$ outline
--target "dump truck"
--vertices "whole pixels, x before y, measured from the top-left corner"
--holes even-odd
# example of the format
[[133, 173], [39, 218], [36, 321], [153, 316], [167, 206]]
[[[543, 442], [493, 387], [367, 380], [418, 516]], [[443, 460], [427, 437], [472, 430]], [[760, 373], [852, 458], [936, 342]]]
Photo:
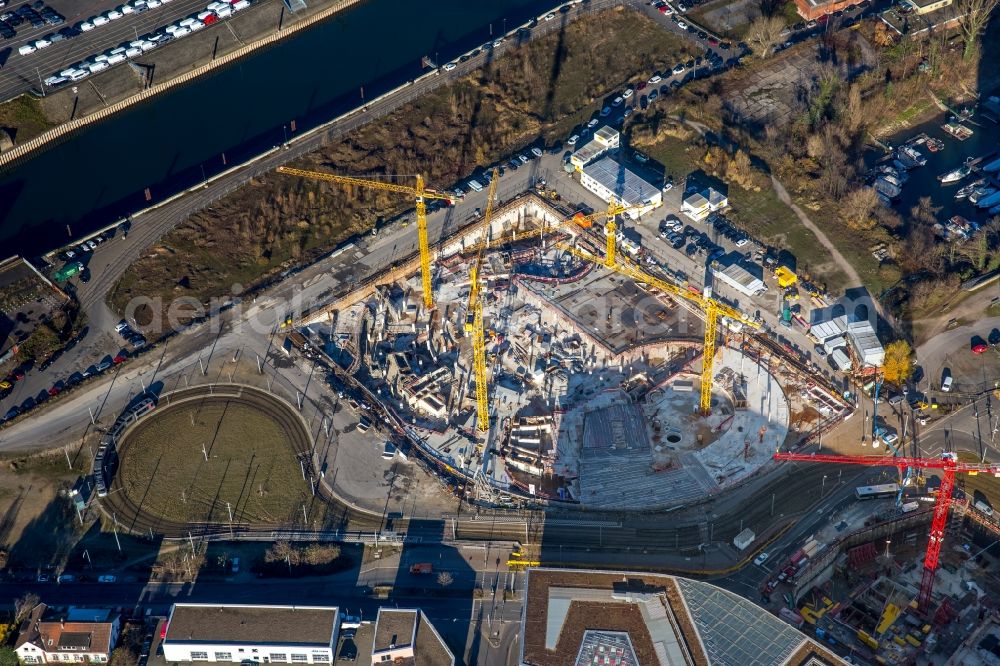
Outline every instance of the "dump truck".
[[410, 566], [409, 572], [414, 575], [433, 574], [433, 567], [432, 563], [418, 563]]

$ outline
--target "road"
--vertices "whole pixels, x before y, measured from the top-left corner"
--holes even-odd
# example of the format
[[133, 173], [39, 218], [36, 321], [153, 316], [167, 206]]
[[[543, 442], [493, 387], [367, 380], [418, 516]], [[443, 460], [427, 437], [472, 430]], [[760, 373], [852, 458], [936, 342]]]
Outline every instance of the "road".
[[[115, 417], [124, 402], [151, 383], [160, 380], [170, 389], [204, 357], [213, 377], [224, 373], [224, 359], [235, 353], [268, 355], [271, 330], [297, 302], [302, 305], [319, 303], [340, 288], [379, 271], [417, 248], [413, 228], [396, 224], [381, 230], [377, 236], [359, 239], [351, 255], [325, 259], [237, 308], [218, 317], [221, 333], [209, 326], [198, 327], [120, 369], [115, 375], [99, 379], [48, 408], [42, 418], [31, 418], [5, 430], [0, 450], [48, 449], [56, 441], [78, 441], [89, 428], [89, 412], [105, 423]], [[728, 566], [735, 558], [728, 541], [745, 526], [762, 533], [814, 504], [814, 492], [838, 469], [816, 465], [792, 465], [755, 478], [743, 488], [719, 496], [689, 510], [659, 516], [597, 516], [597, 544], [592, 526], [581, 526], [577, 514], [553, 514], [537, 519], [539, 540], [546, 558], [558, 562], [618, 561], [622, 566], [652, 566], [682, 569]], [[121, 345], [109, 328], [115, 319], [103, 304], [104, 295], [130, 263], [180, 219], [205, 206], [254, 175], [266, 172], [317, 146], [325, 137], [341, 135], [447, 79], [439, 76], [412, 87], [401, 98], [376, 104], [332, 129], [279, 148], [252, 165], [137, 216], [128, 238], [116, 238], [95, 253], [90, 264], [94, 279], [78, 288], [80, 299], [89, 316], [92, 329], [77, 355], [67, 355], [46, 374], [33, 372], [11, 400], [20, 399]], [[561, 156], [547, 155], [516, 171], [509, 171], [499, 185], [499, 196], [505, 199], [526, 188], [532, 180], [543, 176], [564, 193], [564, 200], [587, 202], [596, 209], [604, 205], [561, 170]], [[470, 193], [458, 206], [429, 215], [429, 235], [435, 246], [443, 236], [472, 219], [473, 210], [484, 207], [485, 193]], [[690, 261], [692, 277], [697, 275], [698, 263], [668, 247], [656, 237], [654, 225], [639, 226], [655, 251], [674, 262]], [[286, 381], [304, 389], [305, 375], [299, 368]], [[480, 63], [473, 59], [451, 74], [458, 77]], [[516, 533], [519, 528], [489, 528], [500, 537]], [[427, 536], [443, 533], [441, 525], [427, 525]], [[315, 398], [322, 389], [314, 384], [309, 396]], [[657, 218], [671, 210], [657, 211]]]

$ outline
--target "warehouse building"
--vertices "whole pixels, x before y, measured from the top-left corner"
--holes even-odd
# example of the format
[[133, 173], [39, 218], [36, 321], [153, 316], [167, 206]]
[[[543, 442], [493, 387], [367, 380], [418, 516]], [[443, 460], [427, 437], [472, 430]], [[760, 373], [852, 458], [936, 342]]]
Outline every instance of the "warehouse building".
[[610, 157], [606, 157], [585, 167], [581, 174], [581, 184], [607, 203], [613, 198], [624, 206], [642, 206], [634, 210], [625, 213], [634, 220], [662, 204], [662, 193], [660, 188], [646, 181]]
[[199, 661], [232, 663], [255, 662], [313, 664], [328, 664], [333, 662], [337, 643], [340, 620], [339, 608], [335, 607], [192, 604], [174, 604], [171, 609], [162, 646], [165, 660], [170, 663]]
[[722, 261], [716, 262], [712, 269], [714, 277], [724, 284], [728, 285], [746, 296], [751, 296], [765, 292], [767, 288], [763, 280], [752, 272], [737, 258], [724, 257]]
[[864, 367], [877, 368], [882, 366], [884, 359], [884, 350], [871, 323], [867, 319], [848, 323], [846, 332], [852, 350], [860, 366]]
[[595, 133], [594, 138], [572, 154], [569, 161], [577, 171], [582, 171], [585, 166], [612, 150], [616, 150], [620, 144], [620, 133], [609, 126], [604, 126]]

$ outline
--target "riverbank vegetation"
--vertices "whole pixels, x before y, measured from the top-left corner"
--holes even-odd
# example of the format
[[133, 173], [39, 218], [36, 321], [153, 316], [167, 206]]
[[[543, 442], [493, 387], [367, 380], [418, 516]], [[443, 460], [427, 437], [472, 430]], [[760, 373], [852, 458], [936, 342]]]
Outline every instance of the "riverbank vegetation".
[[5, 131], [13, 143], [19, 144], [38, 136], [56, 125], [43, 113], [39, 100], [29, 95], [25, 94], [0, 104], [0, 129]]
[[[908, 38], [876, 33], [877, 23], [868, 21], [857, 30], [844, 30], [823, 35], [818, 43], [795, 46], [766, 63], [682, 88], [670, 101], [669, 111], [706, 124], [715, 135], [713, 142], [726, 146], [731, 156], [738, 145], [749, 152], [758, 168], [779, 178], [795, 201], [835, 244], [875, 295], [891, 289], [890, 303], [904, 321], [927, 310], [937, 294], [954, 291], [960, 281], [1000, 267], [1000, 223], [993, 219], [974, 239], [945, 244], [935, 239], [931, 227], [941, 214], [925, 199], [911, 210], [898, 210], [878, 204], [865, 190], [863, 155], [874, 135], [885, 137], [940, 112], [939, 99], [955, 107], [972, 101], [970, 93], [985, 86], [976, 54], [970, 59], [963, 44], [950, 42], [945, 34]], [[800, 50], [811, 49], [819, 56], [813, 79], [804, 85], [800, 79], [796, 93], [782, 98], [788, 112], [765, 121], [737, 113], [741, 96], [769, 67], [777, 71], [793, 62], [801, 66]], [[884, 260], [876, 259], [872, 250], [883, 247], [888, 251]], [[809, 248], [788, 243], [792, 253], [808, 253]]]
[[[552, 141], [604, 104], [602, 98], [631, 79], [695, 55], [688, 42], [666, 32], [641, 13], [620, 9], [580, 18], [561, 31], [509, 51], [493, 63], [450, 86], [443, 87], [297, 161], [293, 166], [349, 174], [423, 174], [430, 185], [441, 189], [468, 175], [473, 169], [520, 150], [540, 136]], [[110, 293], [109, 304], [118, 311], [134, 296], [162, 297], [165, 305], [176, 296], [190, 296], [203, 301], [228, 292], [235, 282], [248, 287], [288, 267], [316, 256], [342, 240], [414, 205], [404, 197], [360, 189], [349, 192], [343, 188], [273, 173], [257, 179], [181, 223], [134, 264]]]

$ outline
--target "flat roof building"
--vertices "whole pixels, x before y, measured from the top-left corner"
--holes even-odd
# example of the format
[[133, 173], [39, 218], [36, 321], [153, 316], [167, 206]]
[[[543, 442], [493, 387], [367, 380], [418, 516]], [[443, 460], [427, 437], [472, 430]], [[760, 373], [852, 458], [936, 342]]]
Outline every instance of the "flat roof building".
[[884, 349], [877, 336], [876, 332], [868, 320], [850, 322], [847, 326], [847, 336], [851, 347], [860, 365], [867, 367], [881, 367], [883, 363], [885, 354]]
[[624, 206], [641, 206], [637, 209], [628, 211], [625, 214], [634, 219], [662, 204], [662, 192], [660, 188], [646, 181], [610, 157], [606, 157], [582, 169], [580, 183], [607, 203], [613, 198]]
[[244, 661], [309, 664], [333, 663], [341, 617], [338, 607], [199, 604], [182, 603], [172, 606], [167, 622], [166, 634], [162, 644], [166, 662], [188, 662], [197, 661], [239, 663]]
[[711, 187], [709, 187], [699, 192], [696, 192], [688, 196], [682, 201], [681, 212], [696, 221], [700, 221], [706, 218], [713, 212], [723, 209], [729, 205], [728, 198], [725, 194]]
[[712, 268], [714, 277], [745, 295], [750, 296], [766, 291], [767, 287], [763, 280], [745, 267], [739, 259], [719, 262], [718, 266]]
[[381, 608], [377, 617], [371, 653], [371, 666], [388, 663], [400, 666], [453, 666], [456, 660], [442, 638], [420, 610], [412, 609], [395, 609]]
[[796, 7], [799, 15], [808, 20], [813, 20], [825, 15], [831, 14], [839, 10], [844, 9], [857, 3], [857, 0], [795, 0]]
[[571, 155], [570, 162], [577, 171], [581, 171], [584, 167], [609, 151], [617, 149], [620, 144], [620, 133], [609, 126], [604, 126], [595, 133], [594, 138], [585, 144]]
[[805, 666], [809, 664], [844, 664], [842, 660], [792, 626], [745, 599], [711, 584], [672, 576], [643, 573], [539, 568], [527, 571], [522, 619], [519, 663], [523, 666], [591, 666], [595, 664], [621, 666], [686, 666], [690, 664], [738, 664], [742, 666]]

